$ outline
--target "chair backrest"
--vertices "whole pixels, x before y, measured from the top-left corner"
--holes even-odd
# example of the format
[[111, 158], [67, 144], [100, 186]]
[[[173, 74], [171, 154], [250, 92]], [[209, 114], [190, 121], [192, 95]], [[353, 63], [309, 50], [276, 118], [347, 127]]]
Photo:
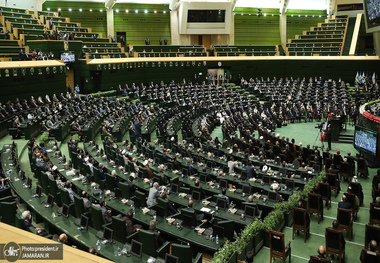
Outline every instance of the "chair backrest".
[[60, 190], [61, 200], [62, 204], [67, 204], [68, 206], [71, 202], [71, 198], [70, 200], [69, 194], [67, 190], [63, 188], [58, 189]]
[[380, 204], [375, 203], [371, 203], [370, 206], [370, 221], [376, 221], [374, 222], [379, 221], [380, 223]]
[[380, 253], [367, 250], [368, 249], [363, 249], [362, 251], [361, 258], [361, 262], [372, 263], [379, 263], [380, 261]]
[[131, 197], [130, 194], [130, 187], [127, 183], [119, 182], [119, 186], [118, 186], [121, 192], [121, 198], [129, 199]]
[[126, 243], [127, 239], [127, 234], [128, 236], [126, 224], [124, 220], [118, 217], [113, 216], [112, 219], [113, 238], [114, 239], [123, 243]]
[[109, 190], [114, 191], [116, 185], [115, 184], [115, 180], [113, 176], [107, 173], [105, 174], [106, 176], [106, 188]]
[[269, 234], [270, 248], [272, 250], [281, 253], [285, 253], [285, 246], [284, 244], [285, 240], [284, 240], [285, 238], [283, 233], [271, 230], [270, 230]]
[[293, 224], [296, 226], [304, 226], [306, 222], [306, 215], [307, 211], [305, 209], [301, 208], [293, 207]]
[[49, 182], [50, 193], [54, 196], [54, 200], [57, 204], [58, 205], [60, 206], [61, 203], [60, 192], [56, 182], [53, 178], [48, 178]]
[[98, 185], [99, 184], [101, 179], [100, 176], [100, 172], [98, 168], [97, 167], [93, 167], [93, 177], [94, 183], [95, 181]]
[[309, 193], [308, 196], [308, 207], [312, 209], [319, 210], [320, 210], [320, 201], [321, 195], [313, 193]]
[[235, 222], [230, 220], [223, 220], [225, 221], [220, 221], [218, 222], [218, 226], [220, 226], [224, 228], [224, 237], [231, 241], [233, 241], [234, 237], [235, 226]]
[[167, 201], [160, 197], [158, 197], [157, 200], [157, 205], [163, 209], [164, 211], [163, 213], [165, 218], [166, 217], [169, 215], [169, 211]]
[[1, 222], [14, 226], [15, 226], [16, 221], [16, 217], [17, 209], [16, 201], [11, 201], [13, 202], [0, 202], [0, 210]]
[[184, 263], [192, 263], [193, 253], [191, 247], [188, 245], [182, 245], [174, 243], [171, 246], [171, 254], [179, 258], [179, 262]]
[[336, 185], [337, 175], [332, 173], [326, 173], [327, 178], [327, 182], [328, 182], [330, 186], [334, 186]]
[[81, 216], [85, 211], [84, 204], [82, 198], [78, 197], [80, 196], [74, 195], [75, 214], [77, 218], [80, 218]]
[[135, 198], [139, 200], [140, 204], [141, 207], [145, 207], [146, 205], [146, 195], [142, 192], [137, 190], [136, 192], [135, 190]]
[[330, 185], [327, 183], [319, 183], [318, 186], [319, 194], [323, 197], [329, 197], [331, 196], [331, 192]]
[[343, 194], [346, 196], [347, 200], [347, 202], [349, 202], [351, 204], [352, 208], [356, 207], [356, 195], [352, 193], [347, 193], [349, 192]]
[[365, 244], [370, 244], [368, 243], [372, 240], [375, 240], [379, 245], [380, 239], [380, 227], [372, 225], [367, 224], [365, 228]]
[[93, 228], [98, 229], [96, 230], [101, 230], [102, 228], [103, 223], [104, 225], [102, 213], [100, 208], [96, 206], [92, 206], [91, 211], [91, 216]]
[[350, 188], [351, 186], [351, 191], [350, 189], [351, 193], [352, 193], [359, 197], [360, 195], [361, 188], [361, 184], [357, 182], [350, 182], [349, 185]]
[[157, 255], [156, 251], [158, 248], [157, 239], [156, 241], [155, 235], [154, 233], [143, 229], [140, 229], [138, 233], [139, 241], [143, 243], [144, 243], [142, 251], [142, 253], [146, 254], [150, 256], [157, 257]]
[[341, 246], [340, 242], [342, 238], [340, 237], [343, 235], [342, 231], [329, 228], [326, 228], [325, 234], [326, 248], [327, 249], [331, 249], [338, 250], [342, 247]]
[[346, 175], [346, 174], [348, 175], [349, 174], [350, 164], [348, 162], [344, 162], [340, 164], [340, 171], [341, 173]]
[[349, 226], [351, 221], [352, 215], [351, 217], [352, 211], [349, 209], [338, 208], [337, 217], [338, 222], [339, 220], [339, 225], [348, 226]]

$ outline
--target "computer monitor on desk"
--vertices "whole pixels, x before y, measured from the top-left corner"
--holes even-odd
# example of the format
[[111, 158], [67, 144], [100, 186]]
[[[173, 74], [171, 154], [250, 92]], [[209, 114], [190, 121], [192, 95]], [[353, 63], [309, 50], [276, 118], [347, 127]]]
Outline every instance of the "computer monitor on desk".
[[200, 201], [201, 199], [201, 193], [199, 191], [193, 190], [192, 195], [192, 199], [195, 201]]
[[279, 175], [285, 177], [287, 176], [287, 169], [285, 168], [280, 168], [279, 171]]
[[104, 227], [103, 233], [103, 237], [106, 241], [107, 239], [109, 243], [112, 243], [113, 239], [113, 230], [107, 227]]
[[165, 263], [179, 263], [179, 258], [170, 254], [166, 253], [165, 256]]
[[262, 179], [265, 184], [270, 184], [270, 176], [266, 175], [264, 175]]
[[172, 184], [171, 187], [171, 191], [172, 193], [176, 193], [177, 195], [178, 191], [178, 185], [176, 184]]
[[54, 196], [50, 194], [48, 194], [48, 198], [47, 199], [45, 208], [46, 207], [53, 207], [54, 200]]
[[26, 187], [30, 189], [32, 186], [32, 179], [28, 177], [27, 179], [26, 186]]
[[219, 240], [224, 238], [224, 227], [218, 226], [219, 225], [214, 225], [213, 228], [213, 234], [211, 234], [215, 237], [218, 236]]
[[80, 225], [83, 230], [87, 230], [88, 229], [88, 225], [89, 219], [87, 216], [83, 215], [81, 215]]
[[226, 209], [227, 207], [227, 202], [225, 198], [223, 197], [219, 197], [221, 198], [217, 198], [216, 206], [218, 206], [218, 209]]
[[292, 180], [287, 180], [286, 184], [287, 188], [287, 190], [291, 190], [294, 189], [295, 185], [295, 182]]
[[41, 186], [37, 184], [36, 187], [36, 193], [35, 193], [37, 197], [41, 197], [42, 195], [42, 187]]
[[140, 242], [133, 239], [132, 238], [131, 247], [131, 254], [139, 258], [141, 258], [142, 254], [142, 248], [143, 244]]
[[268, 200], [276, 202], [277, 200], [277, 193], [275, 192], [269, 191], [268, 194]]
[[228, 187], [228, 183], [227, 180], [225, 180], [221, 179], [219, 183], [220, 188], [227, 188]]
[[251, 218], [255, 218], [256, 212], [256, 207], [248, 205], [246, 205], [245, 208], [245, 212], [244, 212], [246, 216], [247, 217]]
[[63, 204], [62, 209], [62, 216], [66, 217], [67, 219], [69, 216], [69, 206], [67, 204]]
[[251, 193], [251, 186], [249, 185], [243, 185], [242, 188], [242, 192], [247, 195], [250, 195]]
[[200, 173], [200, 180], [199, 178], [200, 182], [206, 183], [207, 181], [207, 175], [203, 173]]

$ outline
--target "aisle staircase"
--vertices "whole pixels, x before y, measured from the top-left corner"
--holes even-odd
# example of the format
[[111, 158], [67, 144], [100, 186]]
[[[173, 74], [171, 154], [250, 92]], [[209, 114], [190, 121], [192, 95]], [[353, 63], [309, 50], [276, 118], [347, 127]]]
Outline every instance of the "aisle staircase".
[[287, 44], [282, 44], [287, 56], [341, 56], [342, 54], [347, 32], [348, 19], [348, 15], [341, 15], [337, 16], [333, 15], [331, 19], [326, 19], [324, 23], [318, 23], [318, 27], [311, 27], [309, 31], [304, 31], [302, 35], [296, 35], [294, 39], [289, 39]]

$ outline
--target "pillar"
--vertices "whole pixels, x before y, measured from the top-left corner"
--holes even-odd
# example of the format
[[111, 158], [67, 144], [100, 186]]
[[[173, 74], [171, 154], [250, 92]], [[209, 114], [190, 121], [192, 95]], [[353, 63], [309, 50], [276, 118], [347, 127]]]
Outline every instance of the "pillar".
[[113, 10], [114, 9], [111, 8], [107, 9], [107, 36], [105, 37], [114, 36], [115, 36], [114, 27], [114, 15]]

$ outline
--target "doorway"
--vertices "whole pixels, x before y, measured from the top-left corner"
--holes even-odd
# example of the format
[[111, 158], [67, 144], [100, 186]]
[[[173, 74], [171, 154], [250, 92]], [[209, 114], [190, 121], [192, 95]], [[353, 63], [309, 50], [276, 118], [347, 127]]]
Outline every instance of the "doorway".
[[66, 73], [66, 86], [68, 87], [70, 85], [73, 92], [75, 86], [74, 85], [74, 69], [69, 67], [70, 66], [67, 66]]
[[125, 47], [126, 41], [126, 32], [116, 32], [116, 41], [121, 44], [121, 47]]

